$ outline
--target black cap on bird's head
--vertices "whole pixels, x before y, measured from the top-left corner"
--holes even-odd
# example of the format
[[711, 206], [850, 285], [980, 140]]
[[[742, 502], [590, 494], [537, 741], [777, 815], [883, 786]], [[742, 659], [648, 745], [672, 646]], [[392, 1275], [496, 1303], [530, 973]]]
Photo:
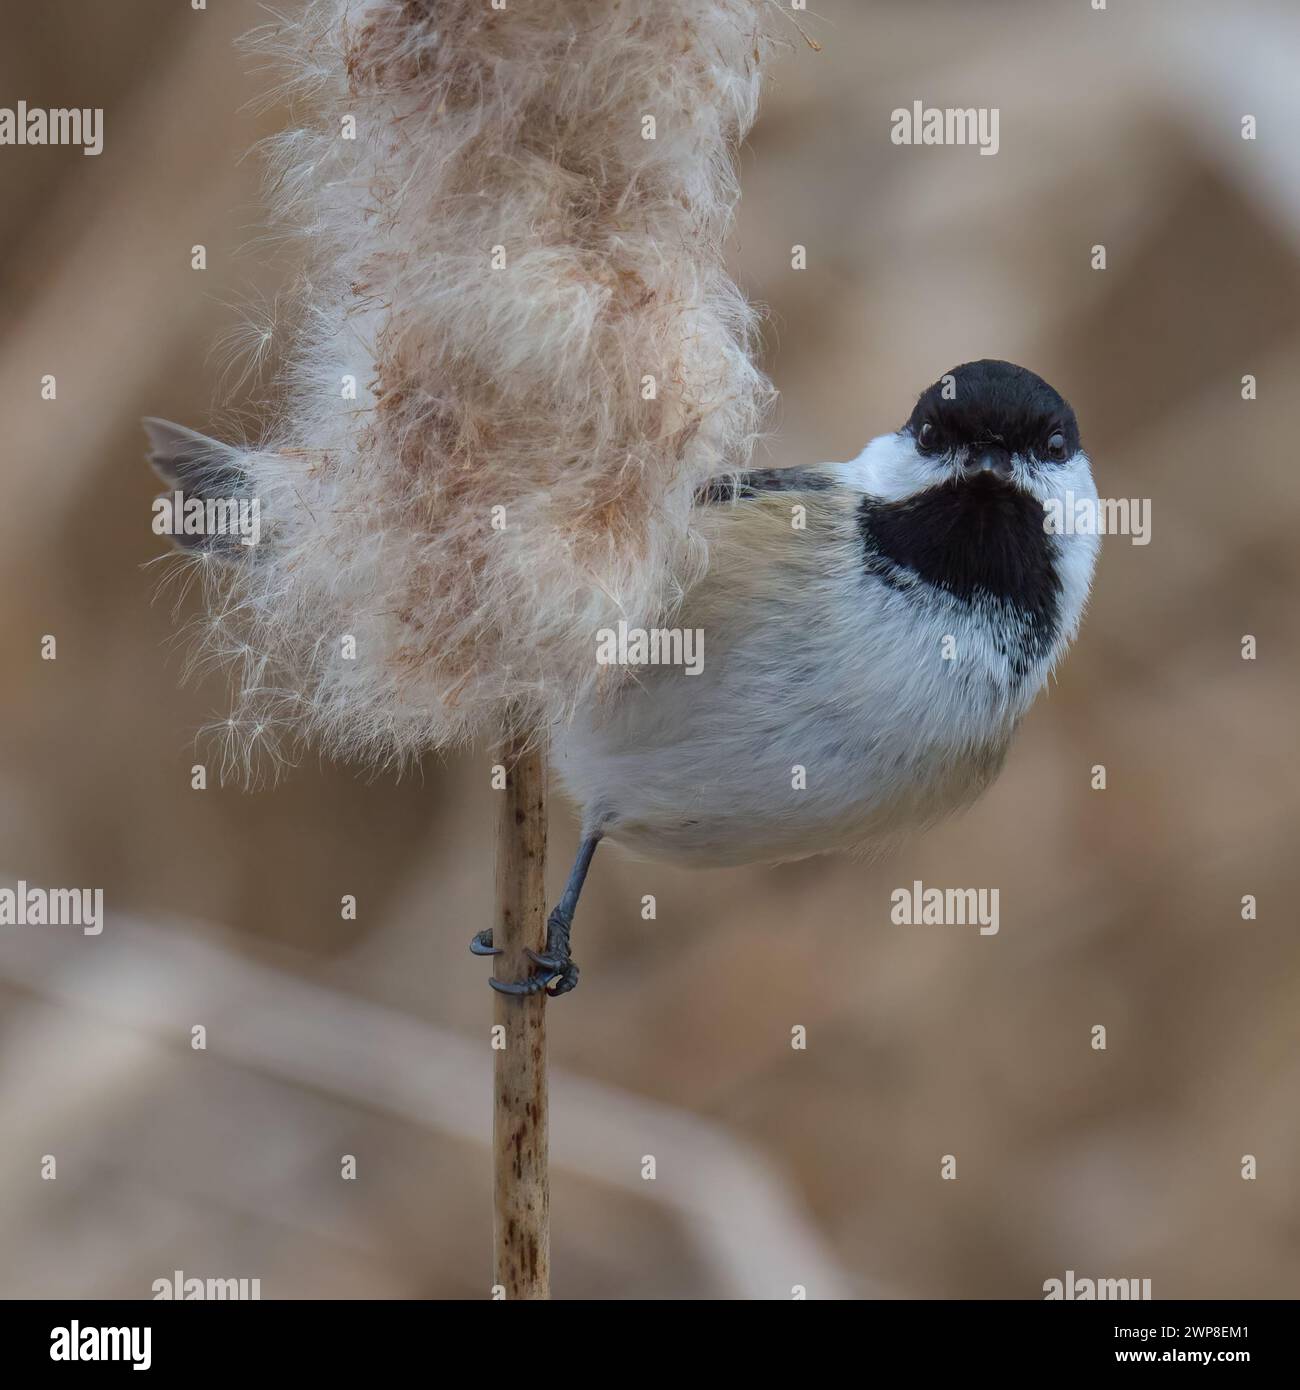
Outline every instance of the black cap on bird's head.
[[904, 428], [922, 455], [958, 461], [967, 472], [1007, 481], [1013, 476], [1013, 459], [1048, 466], [1072, 459], [1080, 447], [1078, 424], [1072, 407], [1054, 388], [1033, 372], [1009, 362], [985, 359], [958, 366], [922, 392]]

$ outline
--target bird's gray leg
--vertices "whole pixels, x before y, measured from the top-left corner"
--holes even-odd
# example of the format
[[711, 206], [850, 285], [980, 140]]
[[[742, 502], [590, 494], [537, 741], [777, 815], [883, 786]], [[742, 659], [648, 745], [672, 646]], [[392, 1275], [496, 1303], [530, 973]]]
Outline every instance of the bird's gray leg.
[[[601, 837], [599, 833], [593, 833], [583, 838], [559, 902], [548, 917], [545, 947], [541, 953], [530, 950], [525, 952], [539, 969], [523, 981], [499, 981], [494, 978], [489, 981], [492, 988], [503, 993], [518, 995], [532, 995], [544, 989], [552, 998], [571, 991], [578, 983], [579, 967], [571, 960], [569, 943], [573, 917], [595, 850]], [[470, 943], [471, 952], [480, 955], [495, 955], [501, 952], [492, 945], [492, 932], [490, 928], [477, 934]]]

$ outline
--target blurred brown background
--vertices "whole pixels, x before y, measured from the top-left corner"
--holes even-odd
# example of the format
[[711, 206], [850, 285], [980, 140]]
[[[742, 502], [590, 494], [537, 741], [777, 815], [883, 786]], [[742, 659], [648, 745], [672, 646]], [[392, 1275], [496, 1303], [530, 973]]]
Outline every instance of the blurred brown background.
[[[557, 1296], [816, 1296], [1037, 1297], [1050, 1276], [1150, 1277], [1156, 1298], [1300, 1296], [1300, 945], [1296, 933], [1296, 378], [1300, 368], [1300, 92], [1293, 78], [1300, 14], [1282, 3], [858, 3], [824, 0], [774, 65], [761, 120], [745, 152], [735, 269], [769, 310], [768, 365], [784, 396], [769, 463], [843, 459], [903, 420], [917, 391], [955, 363], [990, 355], [1031, 365], [1075, 403], [1102, 494], [1152, 499], [1153, 543], [1108, 539], [1079, 647], [1027, 721], [1002, 780], [976, 808], [874, 867], [825, 858], [785, 867], [689, 874], [599, 856], [575, 932], [583, 988], [552, 1011], [554, 1289]], [[190, 790], [195, 728], [225, 709], [220, 679], [178, 688], [182, 660], [159, 567], [137, 416], [153, 412], [215, 431], [257, 422], [258, 386], [220, 346], [293, 272], [262, 235], [256, 141], [284, 119], [247, 106], [266, 86], [231, 41], [266, 15], [253, 1], [47, 2], [7, 13], [0, 104], [104, 106], [106, 150], [0, 148], [0, 400], [4, 408], [2, 882], [103, 886], [109, 923], [98, 939], [69, 928], [0, 927], [0, 1294], [144, 1296], [169, 1273], [261, 1278], [263, 1296], [485, 1296], [490, 1279], [489, 1004], [485, 965], [465, 950], [491, 907], [489, 758], [458, 756], [399, 782], [308, 761], [273, 791]], [[889, 892], [914, 881], [1001, 888], [1001, 932], [891, 926]], [[892, 146], [889, 112], [913, 102], [999, 107], [1001, 152]], [[555, 798], [550, 873], [559, 888], [577, 827]], [[341, 1154], [357, 1155], [358, 1181], [339, 1180]], [[340, 920], [341, 895], [356, 894], [360, 919]], [[58, 376], [58, 401], [39, 399], [43, 373]], [[808, 246], [808, 270], [789, 269], [792, 244]]]

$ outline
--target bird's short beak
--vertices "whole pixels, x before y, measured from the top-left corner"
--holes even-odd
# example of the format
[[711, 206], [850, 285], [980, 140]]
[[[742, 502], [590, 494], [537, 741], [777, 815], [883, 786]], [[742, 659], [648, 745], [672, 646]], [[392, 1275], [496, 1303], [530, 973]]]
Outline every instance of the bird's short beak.
[[968, 476], [989, 476], [1005, 482], [1012, 478], [1014, 470], [1011, 454], [1004, 446], [996, 444], [973, 445], [968, 452], [965, 467]]

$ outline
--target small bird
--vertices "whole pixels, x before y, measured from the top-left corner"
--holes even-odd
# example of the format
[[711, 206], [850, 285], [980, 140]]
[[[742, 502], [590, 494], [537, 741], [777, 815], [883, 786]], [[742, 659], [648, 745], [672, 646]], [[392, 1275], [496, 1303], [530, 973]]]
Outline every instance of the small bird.
[[[702, 633], [704, 657], [698, 675], [670, 665], [645, 666], [611, 699], [585, 708], [554, 736], [554, 762], [562, 784], [583, 810], [580, 851], [529, 979], [491, 984], [512, 993], [565, 993], [578, 982], [568, 946], [574, 910], [597, 843], [605, 838], [638, 856], [700, 867], [782, 862], [840, 849], [868, 855], [974, 801], [1000, 771], [1014, 730], [1076, 635], [1088, 595], [1098, 547], [1097, 535], [1052, 530], [1050, 504], [1097, 498], [1074, 411], [1060, 394], [1033, 372], [1005, 361], [983, 360], [960, 365], [923, 392], [902, 429], [874, 438], [852, 462], [746, 473], [706, 488], [698, 498], [709, 547], [708, 572], [686, 595], [675, 625]], [[480, 933], [471, 949], [489, 951], [491, 933]]]
[[[697, 497], [698, 522], [710, 548], [707, 572], [685, 594], [673, 625], [702, 641], [703, 660], [691, 665], [643, 665], [611, 695], [584, 706], [552, 736], [557, 776], [583, 812], [580, 849], [528, 979], [489, 982], [502, 993], [562, 995], [575, 987], [580, 973], [569, 952], [573, 917], [597, 845], [605, 838], [637, 856], [699, 867], [782, 862], [834, 850], [877, 854], [904, 834], [971, 804], [998, 774], [1013, 732], [1078, 632], [1091, 582], [1099, 540], [1088, 528], [1053, 528], [1050, 515], [1097, 499], [1074, 411], [1060, 394], [1033, 372], [1005, 361], [983, 360], [958, 366], [922, 392], [903, 427], [873, 439], [852, 462], [745, 472], [706, 486]], [[179, 426], [148, 420], [153, 465], [167, 482], [200, 493], [215, 486], [238, 493], [227, 447]], [[475, 954], [496, 954], [487, 930], [470, 942]]]

